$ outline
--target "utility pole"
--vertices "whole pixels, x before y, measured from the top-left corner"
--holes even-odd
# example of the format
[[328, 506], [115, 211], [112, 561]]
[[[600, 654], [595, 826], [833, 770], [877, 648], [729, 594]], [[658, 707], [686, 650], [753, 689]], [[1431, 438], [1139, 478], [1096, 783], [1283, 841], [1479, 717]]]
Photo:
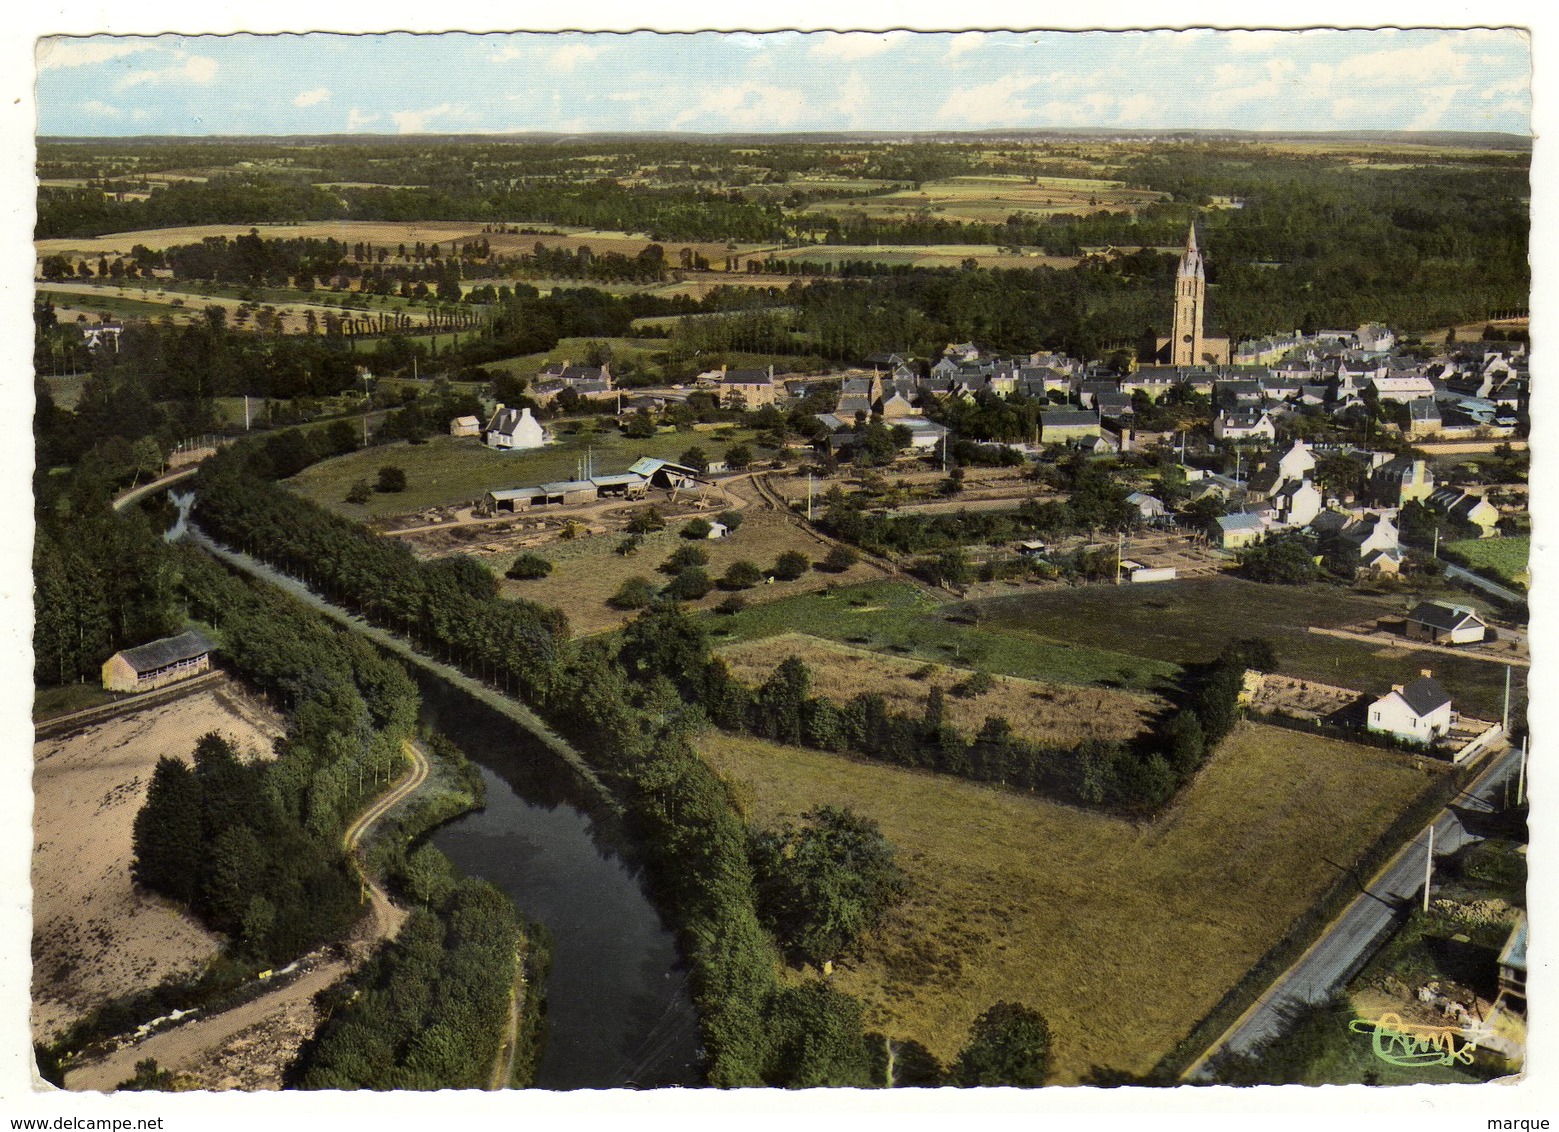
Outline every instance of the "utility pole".
[[1502, 729], [1504, 733], [1508, 734], [1510, 726], [1510, 699], [1512, 666], [1507, 664], [1506, 668], [1504, 686], [1504, 697], [1502, 719]]
[[808, 489], [807, 502], [807, 516], [809, 523], [813, 518], [813, 474], [808, 471], [807, 482]]
[[1117, 560], [1115, 574], [1115, 583], [1118, 587], [1121, 583], [1122, 565], [1122, 561], [1124, 542], [1124, 531], [1118, 533]]
[[1521, 749], [1521, 757], [1519, 763], [1516, 803], [1518, 807], [1524, 803], [1524, 792], [1527, 764], [1527, 744], [1524, 739]]
[[1425, 866], [1425, 880], [1423, 906], [1423, 911], [1426, 915], [1429, 910], [1430, 890], [1434, 853], [1434, 826], [1431, 822], [1428, 833], [1428, 843]]
[[1433, 531], [1433, 548], [1432, 557], [1438, 561], [1438, 547], [1440, 532], [1437, 524]]

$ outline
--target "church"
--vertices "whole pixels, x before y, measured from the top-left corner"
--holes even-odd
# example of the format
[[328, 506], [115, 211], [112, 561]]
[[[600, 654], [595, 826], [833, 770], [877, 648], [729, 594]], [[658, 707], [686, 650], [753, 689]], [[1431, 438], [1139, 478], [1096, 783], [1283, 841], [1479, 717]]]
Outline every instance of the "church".
[[1195, 224], [1193, 221], [1177, 271], [1171, 337], [1155, 339], [1148, 359], [1155, 364], [1187, 367], [1231, 364], [1231, 343], [1227, 337], [1207, 337], [1205, 324], [1207, 288], [1203, 257], [1197, 243]]

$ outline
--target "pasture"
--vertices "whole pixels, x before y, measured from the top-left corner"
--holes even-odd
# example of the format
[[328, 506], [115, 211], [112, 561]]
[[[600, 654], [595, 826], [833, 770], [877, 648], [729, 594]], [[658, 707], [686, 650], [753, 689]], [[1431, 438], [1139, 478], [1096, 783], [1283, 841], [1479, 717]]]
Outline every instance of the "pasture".
[[1109, 690], [1048, 683], [1007, 676], [994, 676], [995, 688], [980, 696], [965, 696], [955, 690], [974, 674], [969, 670], [881, 654], [798, 633], [789, 633], [728, 645], [719, 650], [737, 679], [754, 686], [762, 684], [782, 661], [791, 656], [802, 660], [812, 672], [812, 692], [842, 703], [861, 693], [875, 693], [884, 697], [889, 711], [908, 716], [922, 715], [931, 687], [944, 691], [947, 720], [969, 737], [978, 733], [988, 715], [1004, 716], [1019, 736], [1042, 744], [1070, 747], [1088, 739], [1127, 740], [1146, 730], [1160, 705], [1154, 698]]
[[1184, 664], [1211, 660], [1228, 641], [1253, 635], [1273, 642], [1281, 674], [1379, 694], [1429, 668], [1453, 696], [1456, 709], [1483, 718], [1500, 718], [1504, 673], [1500, 666], [1444, 654], [1307, 633], [1308, 626], [1336, 628], [1386, 615], [1400, 615], [1419, 600], [1419, 595], [1369, 595], [1322, 584], [1298, 587], [1262, 584], [1226, 577], [1125, 587], [1093, 586], [1005, 596], [964, 603], [959, 609], [988, 629], [1021, 635], [1033, 641], [1120, 650], [1156, 660]]
[[1530, 536], [1509, 536], [1484, 539], [1467, 539], [1447, 543], [1444, 548], [1465, 558], [1471, 568], [1492, 571], [1508, 583], [1524, 588], [1530, 585]]
[[[682, 520], [672, 520], [666, 530], [645, 535], [637, 553], [628, 557], [615, 552], [624, 536], [620, 530], [572, 540], [550, 542], [531, 550], [555, 564], [552, 574], [542, 580], [501, 580], [501, 591], [504, 597], [522, 598], [557, 607], [566, 614], [573, 633], [580, 636], [615, 630], [636, 615], [636, 611], [621, 611], [606, 603], [628, 578], [640, 575], [659, 588], [671, 579], [657, 569], [685, 541], [678, 535]], [[734, 562], [747, 560], [767, 571], [782, 552], [797, 551], [814, 561], [823, 557], [827, 550], [795, 523], [779, 513], [748, 509], [740, 526], [727, 538], [698, 543], [708, 554], [707, 573], [717, 581]], [[809, 570], [796, 580], [760, 584], [741, 593], [743, 598], [754, 605], [793, 597], [838, 581], [865, 582], [881, 578], [881, 569], [862, 561], [841, 576]], [[693, 611], [710, 611], [731, 595], [717, 587], [701, 600], [683, 603]], [[501, 577], [518, 553], [508, 552], [483, 559]], [[675, 509], [660, 504], [661, 513], [670, 515]]]
[[956, 1056], [974, 1016], [998, 1000], [1018, 1001], [1039, 1009], [1051, 1024], [1053, 1084], [1076, 1084], [1095, 1067], [1144, 1074], [1187, 1033], [1338, 876], [1444, 769], [1380, 750], [1242, 723], [1165, 814], [1146, 826], [979, 784], [713, 732], [698, 740], [702, 756], [730, 783], [753, 825], [771, 826], [825, 803], [845, 805], [878, 822], [911, 881], [908, 897], [856, 956], [836, 965], [831, 982], [866, 1003], [866, 1028], [922, 1043], [944, 1063]]
[[[480, 499], [487, 491], [573, 479], [587, 454], [593, 457], [598, 474], [621, 472], [642, 455], [673, 459], [696, 442], [710, 452], [714, 446], [709, 438], [668, 431], [643, 440], [629, 439], [609, 423], [603, 431], [563, 431], [556, 442], [535, 450], [505, 451], [489, 448], [475, 437], [436, 436], [421, 444], [398, 442], [366, 449], [314, 464], [286, 483], [302, 496], [350, 518], [371, 520]], [[374, 493], [366, 505], [344, 503], [347, 492], [359, 479], [374, 484], [382, 467], [397, 467], [406, 473], [407, 489], [398, 493]], [[749, 430], [734, 430], [721, 443], [751, 442], [755, 434]]]
[[967, 260], [973, 260], [978, 267], [1024, 268], [1050, 267], [1070, 268], [1078, 262], [1077, 257], [1049, 256], [1033, 250], [1017, 254], [992, 244], [948, 245], [812, 245], [773, 253], [774, 258], [798, 262], [835, 265], [852, 261], [870, 261], [888, 266], [959, 267]]
[[1032, 634], [1011, 631], [990, 622], [977, 623], [913, 585], [900, 581], [826, 590], [758, 607], [721, 620], [712, 627], [717, 644], [797, 632], [886, 654], [1034, 680], [1112, 688], [1146, 694], [1162, 691], [1173, 685], [1181, 672], [1177, 663], [1094, 646], [1037, 640]]
[[1154, 191], [1128, 188], [1120, 181], [1057, 177], [1027, 177], [1012, 175], [974, 175], [925, 182], [917, 189], [906, 189], [862, 199], [825, 200], [812, 203], [805, 211], [877, 219], [901, 218], [923, 212], [945, 219], [998, 225], [1019, 211], [1040, 217], [1064, 213], [1085, 215], [1101, 211], [1133, 211], [1163, 199], [1165, 195]]

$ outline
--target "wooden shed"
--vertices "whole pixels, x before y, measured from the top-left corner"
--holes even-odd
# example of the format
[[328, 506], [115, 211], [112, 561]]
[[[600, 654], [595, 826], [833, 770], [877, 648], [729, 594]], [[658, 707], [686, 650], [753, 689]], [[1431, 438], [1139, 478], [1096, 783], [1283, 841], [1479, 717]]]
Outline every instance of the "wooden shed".
[[214, 646], [200, 632], [190, 631], [174, 637], [157, 640], [116, 653], [102, 665], [103, 686], [106, 690], [120, 692], [144, 692], [183, 680], [207, 671], [210, 666], [210, 654]]

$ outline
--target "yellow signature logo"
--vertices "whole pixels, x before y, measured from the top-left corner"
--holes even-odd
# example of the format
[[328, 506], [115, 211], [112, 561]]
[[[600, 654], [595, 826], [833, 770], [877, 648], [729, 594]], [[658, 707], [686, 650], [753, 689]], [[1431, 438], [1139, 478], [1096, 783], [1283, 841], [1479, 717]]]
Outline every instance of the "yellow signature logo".
[[1349, 1026], [1351, 1032], [1371, 1034], [1373, 1053], [1385, 1063], [1403, 1067], [1419, 1067], [1437, 1065], [1471, 1064], [1477, 1045], [1465, 1031], [1454, 1027], [1427, 1026], [1404, 1023], [1397, 1014], [1388, 1012], [1376, 1020], [1354, 1019]]

